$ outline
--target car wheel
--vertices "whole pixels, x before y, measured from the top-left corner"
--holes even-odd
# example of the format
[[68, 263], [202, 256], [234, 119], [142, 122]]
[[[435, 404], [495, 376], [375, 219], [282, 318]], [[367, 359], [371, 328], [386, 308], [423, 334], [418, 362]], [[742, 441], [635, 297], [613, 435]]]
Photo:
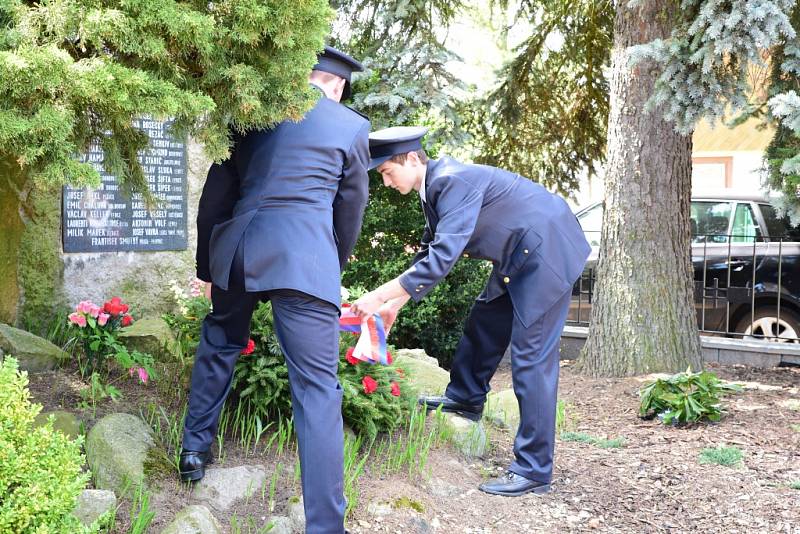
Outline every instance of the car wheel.
[[792, 343], [800, 343], [800, 318], [794, 311], [787, 309], [782, 309], [778, 318], [777, 310], [772, 307], [757, 309], [751, 323], [751, 317], [748, 313], [739, 322], [735, 331], [745, 334], [743, 339], [760, 339], [773, 342]]

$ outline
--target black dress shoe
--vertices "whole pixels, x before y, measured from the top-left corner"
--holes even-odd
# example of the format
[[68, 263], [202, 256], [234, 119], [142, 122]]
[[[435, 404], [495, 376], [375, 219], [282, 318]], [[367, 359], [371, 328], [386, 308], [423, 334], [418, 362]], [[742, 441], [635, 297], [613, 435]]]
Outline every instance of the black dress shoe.
[[180, 453], [179, 469], [181, 480], [185, 482], [197, 481], [203, 478], [205, 473], [205, 467], [213, 462], [209, 451], [202, 452], [185, 450]]
[[550, 491], [550, 484], [546, 484], [528, 479], [515, 473], [509, 471], [501, 477], [490, 480], [478, 486], [480, 490], [490, 494], [506, 496], [520, 496], [528, 493], [543, 494]]
[[418, 400], [419, 404], [424, 406], [429, 410], [436, 410], [440, 405], [443, 412], [451, 412], [473, 421], [478, 421], [481, 419], [483, 408], [482, 404], [475, 405], [462, 403], [449, 398], [446, 396], [421, 396]]

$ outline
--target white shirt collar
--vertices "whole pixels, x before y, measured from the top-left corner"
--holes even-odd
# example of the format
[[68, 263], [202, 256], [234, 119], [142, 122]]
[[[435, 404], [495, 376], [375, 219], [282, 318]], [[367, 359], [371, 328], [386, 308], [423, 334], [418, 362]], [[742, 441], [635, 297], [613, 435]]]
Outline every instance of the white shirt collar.
[[426, 179], [425, 181], [426, 176], [424, 175], [423, 175], [420, 186], [419, 193], [422, 202], [426, 202]]

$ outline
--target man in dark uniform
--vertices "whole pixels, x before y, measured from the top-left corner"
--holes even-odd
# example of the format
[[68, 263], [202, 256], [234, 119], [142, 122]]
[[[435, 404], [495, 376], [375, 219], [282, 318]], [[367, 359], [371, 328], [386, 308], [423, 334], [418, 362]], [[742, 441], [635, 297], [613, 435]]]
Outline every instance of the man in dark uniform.
[[236, 360], [248, 341], [251, 316], [258, 301], [269, 300], [272, 306], [276, 333], [286, 359], [291, 388], [294, 425], [297, 436], [308, 533], [340, 533], [344, 531], [342, 390], [337, 379], [340, 293], [340, 275], [359, 234], [368, 194], [368, 148], [369, 120], [338, 102], [350, 94], [350, 72], [363, 70], [357, 61], [328, 46], [311, 73], [310, 83], [320, 91], [319, 100], [300, 122], [285, 121], [270, 129], [252, 131], [236, 137], [230, 159], [211, 167], [200, 202], [198, 221], [197, 277], [214, 283], [210, 291], [214, 310], [205, 318], [193, 371], [179, 467], [183, 481], [202, 479], [223, 404], [229, 391]]
[[577, 221], [565, 201], [539, 185], [513, 173], [490, 166], [463, 164], [449, 157], [429, 161], [420, 144], [425, 128], [401, 127], [378, 131], [370, 135], [371, 164], [382, 174], [385, 185], [407, 195], [412, 189], [419, 192], [426, 223], [420, 251], [404, 273], [354, 302], [353, 310], [363, 316], [378, 312], [391, 322], [409, 298], [419, 302], [451, 269], [460, 257], [492, 261], [493, 269], [485, 289], [473, 306], [455, 354], [445, 396], [419, 398], [430, 409], [439, 407], [477, 421], [481, 415], [491, 379], [505, 351], [510, 344], [514, 390], [520, 406], [520, 423], [514, 445], [515, 459], [504, 476], [482, 484], [479, 489], [492, 494], [515, 496], [531, 492], [548, 492], [552, 474], [559, 361], [559, 339], [567, 314], [573, 285], [581, 273], [591, 249]]

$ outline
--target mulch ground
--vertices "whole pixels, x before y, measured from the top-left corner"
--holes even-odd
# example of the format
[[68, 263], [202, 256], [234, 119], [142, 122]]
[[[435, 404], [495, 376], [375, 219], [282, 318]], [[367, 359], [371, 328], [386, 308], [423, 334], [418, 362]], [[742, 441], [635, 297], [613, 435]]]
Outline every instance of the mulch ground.
[[[347, 524], [352, 533], [390, 532], [395, 533], [457, 532], [470, 533], [541, 532], [767, 532], [800, 533], [800, 491], [789, 486], [800, 479], [800, 368], [753, 369], [741, 366], [707, 366], [726, 380], [746, 383], [745, 391], [724, 400], [729, 413], [718, 423], [679, 428], [637, 418], [638, 392], [643, 378], [595, 379], [576, 374], [569, 363], [562, 367], [559, 395], [566, 403], [570, 430], [601, 438], [625, 438], [623, 447], [603, 449], [588, 443], [558, 440], [552, 493], [511, 498], [485, 495], [477, 490], [478, 483], [502, 472], [512, 459], [512, 436], [506, 431], [490, 428], [491, 450], [483, 460], [467, 460], [447, 446], [431, 452], [426, 476], [410, 478], [402, 474], [381, 477], [368, 467], [359, 482], [359, 504]], [[271, 474], [280, 464], [279, 490], [275, 496], [273, 513], [283, 514], [288, 496], [300, 490], [293, 474], [294, 456], [247, 455], [233, 443], [227, 443], [223, 467], [262, 463]], [[77, 399], [72, 378], [63, 372], [30, 376], [33, 399], [47, 409], [74, 408]], [[241, 503], [228, 512], [215, 514], [228, 532], [258, 532], [270, 515], [268, 497], [262, 494], [246, 503]], [[165, 475], [151, 499], [157, 514], [150, 531], [158, 533], [191, 498], [191, 492]], [[737, 467], [699, 464], [701, 450], [720, 445], [736, 446], [743, 451], [743, 462]], [[112, 411], [138, 412], [136, 406], [147, 400], [141, 389], [127, 391], [124, 403], [100, 405], [95, 416]], [[496, 390], [510, 386], [510, 369], [502, 366], [493, 382]], [[115, 532], [127, 532], [128, 504], [122, 502]], [[413, 505], [387, 509], [375, 505], [402, 501]]]

